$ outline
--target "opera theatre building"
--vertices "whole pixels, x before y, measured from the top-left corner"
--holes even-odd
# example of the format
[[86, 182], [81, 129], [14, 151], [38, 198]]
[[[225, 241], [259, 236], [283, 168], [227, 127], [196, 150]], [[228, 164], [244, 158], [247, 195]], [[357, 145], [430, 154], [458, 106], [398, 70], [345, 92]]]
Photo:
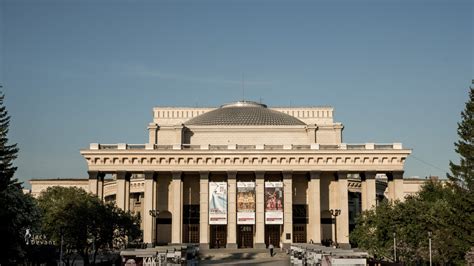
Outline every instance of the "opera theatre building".
[[36, 179], [31, 181], [33, 196], [51, 185], [82, 187], [106, 201], [114, 201], [118, 207], [137, 213], [141, 216], [144, 243], [151, 244], [199, 243], [202, 248], [262, 248], [271, 243], [276, 247], [300, 242], [327, 243], [336, 242], [341, 246], [349, 246], [349, 234], [357, 214], [376, 205], [384, 197], [390, 200], [403, 199], [410, 189], [410, 181], [403, 178], [404, 163], [411, 150], [403, 148], [400, 143], [384, 144], [365, 143], [361, 144], [342, 143], [343, 124], [333, 121], [333, 107], [294, 107], [270, 108], [263, 104], [247, 101], [240, 101], [215, 108], [169, 107], [157, 107], [153, 109], [153, 120], [148, 126], [149, 138], [147, 144], [90, 144], [89, 148], [80, 151], [88, 166], [88, 179]]

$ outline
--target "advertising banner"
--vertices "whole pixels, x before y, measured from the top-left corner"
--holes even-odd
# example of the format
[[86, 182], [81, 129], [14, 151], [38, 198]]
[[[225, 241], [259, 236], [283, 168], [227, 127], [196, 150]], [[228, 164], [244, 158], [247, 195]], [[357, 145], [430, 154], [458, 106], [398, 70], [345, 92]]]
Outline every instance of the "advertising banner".
[[237, 182], [237, 224], [255, 224], [255, 209], [256, 203], [255, 188], [255, 182]]
[[227, 224], [227, 182], [209, 182], [209, 224], [213, 225], [218, 224]]
[[265, 224], [283, 224], [283, 182], [265, 182], [265, 191], [264, 195], [265, 211]]

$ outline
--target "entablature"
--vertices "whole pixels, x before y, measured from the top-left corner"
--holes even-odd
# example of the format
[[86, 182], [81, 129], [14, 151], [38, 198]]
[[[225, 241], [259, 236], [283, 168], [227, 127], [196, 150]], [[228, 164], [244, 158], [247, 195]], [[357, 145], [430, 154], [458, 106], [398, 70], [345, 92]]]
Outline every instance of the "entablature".
[[171, 171], [177, 169], [188, 171], [218, 170], [225, 171], [231, 170], [240, 171], [258, 170], [269, 171], [297, 170], [346, 171], [402, 171], [405, 160], [412, 150], [402, 148], [401, 144], [397, 143], [391, 144], [369, 144], [346, 144], [325, 146], [319, 145], [210, 145], [195, 147], [180, 145], [129, 145], [125, 144], [109, 145], [91, 144], [90, 149], [80, 151], [87, 162], [89, 170], [112, 172], [119, 170], [134, 171]]

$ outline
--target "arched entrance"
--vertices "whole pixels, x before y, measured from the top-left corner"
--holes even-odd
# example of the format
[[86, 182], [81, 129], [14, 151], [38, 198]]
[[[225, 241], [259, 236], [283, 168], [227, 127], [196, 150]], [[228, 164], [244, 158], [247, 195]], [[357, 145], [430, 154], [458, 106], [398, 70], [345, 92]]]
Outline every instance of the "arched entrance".
[[157, 242], [156, 240], [157, 245], [165, 245], [169, 243], [171, 243], [171, 237], [172, 227], [171, 229], [172, 221], [172, 216], [170, 212], [165, 210], [166, 211], [160, 211], [159, 215], [156, 218], [156, 236]]

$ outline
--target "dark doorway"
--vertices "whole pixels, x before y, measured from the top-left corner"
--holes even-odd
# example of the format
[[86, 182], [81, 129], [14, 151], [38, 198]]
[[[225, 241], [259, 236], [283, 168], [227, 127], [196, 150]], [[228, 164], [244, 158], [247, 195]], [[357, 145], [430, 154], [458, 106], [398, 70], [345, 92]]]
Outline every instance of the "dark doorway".
[[184, 205], [183, 208], [183, 229], [182, 242], [185, 243], [199, 243], [199, 205]]
[[210, 248], [225, 248], [227, 243], [227, 225], [210, 225]]
[[238, 228], [237, 236], [238, 248], [253, 248], [253, 244], [254, 226], [252, 225], [239, 225]]
[[308, 222], [307, 211], [307, 205], [305, 204], [294, 204], [292, 209], [292, 213], [293, 217], [292, 216], [293, 228], [293, 243], [306, 243], [307, 241], [307, 226]]
[[265, 243], [267, 247], [268, 247], [270, 243], [273, 244], [273, 245], [275, 248], [280, 247], [281, 226], [282, 225], [265, 225]]
[[307, 242], [306, 235], [306, 224], [294, 224], [293, 227], [293, 243], [305, 243]]
[[171, 234], [172, 216], [170, 212], [168, 211], [160, 211], [156, 219], [156, 243], [159, 245], [165, 245], [171, 242]]
[[184, 224], [183, 227], [183, 243], [199, 243], [199, 224]]

